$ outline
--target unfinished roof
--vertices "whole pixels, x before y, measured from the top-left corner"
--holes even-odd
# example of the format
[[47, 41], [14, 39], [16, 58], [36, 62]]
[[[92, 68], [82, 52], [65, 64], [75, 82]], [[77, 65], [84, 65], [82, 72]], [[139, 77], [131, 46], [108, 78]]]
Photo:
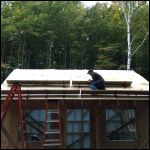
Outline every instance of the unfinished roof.
[[[98, 91], [92, 91], [88, 86], [88, 82], [87, 82], [91, 77], [91, 76], [87, 74], [88, 70], [67, 70], [47, 69], [15, 69], [7, 78], [3, 83], [1, 86], [1, 93], [6, 94], [9, 89], [10, 89], [11, 85], [14, 81], [17, 81], [21, 83], [22, 87], [22, 91], [26, 94], [27, 90], [29, 94], [40, 94], [44, 93], [53, 94], [54, 98], [60, 94], [64, 98], [64, 94], [68, 96], [70, 95], [68, 94], [78, 94], [78, 96], [78, 100], [82, 98], [79, 95], [86, 94], [96, 93], [99, 94], [111, 94], [115, 93], [130, 94], [139, 94], [146, 93], [146, 96], [149, 92], [149, 82], [146, 80], [141, 76], [134, 71], [120, 70], [93, 70], [95, 71], [101, 75], [102, 75], [106, 82], [106, 90], [104, 91], [96, 90]], [[99, 99], [101, 98], [97, 95], [95, 99]], [[70, 100], [71, 98], [75, 98], [70, 96]], [[91, 99], [95, 97], [90, 97]], [[60, 99], [62, 98], [61, 96]]]
[[[82, 81], [86, 81], [91, 77], [87, 74], [88, 70], [65, 70], [47, 69], [15, 69], [8, 77], [6, 80], [8, 81], [9, 80], [13, 81], [15, 80], [32, 81], [43, 81], [60, 80], [69, 80]], [[133, 75], [135, 75], [135, 73], [134, 71], [118, 70], [94, 70], [103, 76], [106, 81], [128, 81], [133, 79], [134, 78]], [[137, 78], [137, 74], [136, 73], [136, 78]], [[144, 79], [142, 78], [141, 78], [142, 80]]]

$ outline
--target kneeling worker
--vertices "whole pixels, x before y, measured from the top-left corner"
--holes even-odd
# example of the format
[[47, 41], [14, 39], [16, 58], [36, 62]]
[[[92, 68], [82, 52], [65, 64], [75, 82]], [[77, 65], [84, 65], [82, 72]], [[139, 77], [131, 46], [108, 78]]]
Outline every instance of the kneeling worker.
[[91, 69], [90, 69], [87, 74], [91, 75], [92, 79], [93, 80], [89, 80], [90, 85], [89, 86], [92, 90], [101, 89], [99, 90], [104, 90], [105, 88], [105, 82], [102, 76], [95, 72]]

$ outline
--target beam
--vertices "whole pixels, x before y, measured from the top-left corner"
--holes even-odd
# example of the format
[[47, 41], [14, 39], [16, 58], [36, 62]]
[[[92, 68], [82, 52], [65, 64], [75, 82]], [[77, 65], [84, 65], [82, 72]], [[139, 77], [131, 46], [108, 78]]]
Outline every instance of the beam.
[[85, 133], [82, 137], [74, 141], [74, 142], [67, 146], [67, 148], [69, 148], [73, 145], [79, 142], [80, 141], [82, 141], [85, 137], [89, 135], [89, 133]]
[[[27, 113], [26, 112], [26, 116], [27, 116], [39, 126], [43, 128], [43, 125], [38, 121], [30, 115]], [[27, 120], [27, 119], [26, 118], [26, 120]], [[28, 120], [28, 122], [29, 122], [29, 121]]]
[[42, 133], [43, 133], [43, 131], [31, 123], [27, 121], [25, 122], [36, 130]]
[[[15, 82], [19, 82], [21, 84], [38, 84], [42, 85], [53, 84], [64, 84], [62, 85], [66, 84], [70, 84], [70, 80], [15, 80]], [[8, 85], [9, 84], [13, 84], [14, 82], [14, 80], [7, 80]]]
[[[92, 97], [93, 98], [99, 98], [99, 97], [103, 98], [101, 97], [106, 98], [141, 98], [141, 99], [145, 98], [149, 98], [149, 95], [143, 95], [127, 94], [93, 94], [95, 95], [89, 94], [82, 94], [82, 98], [88, 98]], [[79, 94], [47, 94], [47, 97], [53, 98], [58, 97], [75, 98], [79, 97]], [[45, 94], [22, 94], [22, 98], [25, 99], [35, 98], [38, 99], [42, 98], [42, 99], [44, 98], [45, 100]], [[5, 94], [3, 95], [1, 95], [1, 99], [4, 100], [6, 96]], [[14, 99], [16, 98], [15, 96]]]
[[26, 123], [38, 131], [42, 133], [43, 133], [43, 125], [31, 116], [28, 114], [26, 114], [30, 119], [36, 123], [36, 125], [31, 123], [31, 122], [26, 119]]
[[118, 113], [117, 113], [107, 120], [106, 119], [106, 123], [107, 123], [117, 116], [121, 114], [121, 112], [120, 112]]
[[115, 134], [120, 130], [127, 126], [128, 125], [132, 122], [136, 120], [135, 119], [131, 119], [131, 120], [125, 123], [125, 124], [113, 131], [113, 134], [111, 132], [108, 136], [108, 137], [113, 136], [111, 135]]
[[[149, 95], [149, 91], [147, 90], [133, 90], [129, 89], [125, 90], [121, 89], [109, 89], [109, 88], [105, 90], [92, 90], [89, 88], [62, 88], [46, 87], [30, 87], [26, 88], [22, 87], [22, 94], [30, 94], [28, 93], [32, 94], [79, 94], [81, 89], [81, 94], [128, 94], [145, 95]], [[7, 90], [3, 90], [1, 91], [1, 95], [3, 94], [7, 94], [9, 90], [9, 87]], [[46, 92], [47, 90], [47, 93]]]
[[[53, 98], [48, 98], [48, 100], [58, 101], [58, 100], [62, 101], [60, 100], [72, 101], [81, 100], [86, 101], [87, 100], [92, 101], [97, 100], [95, 101], [99, 100], [106, 101], [111, 101], [109, 100], [113, 101], [111, 100], [116, 101], [149, 101], [149, 98], [146, 97], [142, 98], [143, 99], [136, 97], [138, 98], [129, 98], [131, 97], [127, 98], [107, 98], [99, 97], [95, 98], [91, 97], [92, 98], [86, 98], [78, 97], [74, 98], [60, 97], [57, 97]], [[29, 100], [38, 101], [44, 101], [45, 99], [46, 98], [41, 98], [39, 99], [30, 97], [32, 98], [28, 99], [29, 102]], [[18, 99], [14, 99], [15, 101]], [[2, 100], [4, 100], [3, 98]], [[23, 100], [25, 100], [24, 98]]]

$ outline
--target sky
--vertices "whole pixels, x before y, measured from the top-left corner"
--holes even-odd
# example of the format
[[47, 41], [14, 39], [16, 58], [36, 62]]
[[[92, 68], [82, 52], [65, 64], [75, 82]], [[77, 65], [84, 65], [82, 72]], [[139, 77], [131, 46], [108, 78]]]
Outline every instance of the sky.
[[[91, 7], [97, 3], [97, 2], [102, 3], [106, 3], [110, 4], [112, 2], [110, 1], [82, 1], [82, 2], [85, 6], [86, 7]], [[149, 1], [147, 1], [147, 2], [149, 6]]]
[[103, 3], [107, 3], [105, 2], [110, 3], [112, 1], [82, 1], [82, 2], [85, 6], [86, 7], [91, 7], [97, 3], [98, 2]]

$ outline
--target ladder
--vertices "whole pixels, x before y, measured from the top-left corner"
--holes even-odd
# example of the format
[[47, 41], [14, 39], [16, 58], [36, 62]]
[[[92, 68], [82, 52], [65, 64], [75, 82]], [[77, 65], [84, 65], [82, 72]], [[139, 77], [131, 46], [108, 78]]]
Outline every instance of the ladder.
[[[62, 149], [62, 141], [61, 124], [61, 113], [60, 102], [58, 101], [48, 101], [46, 98], [45, 102], [46, 106], [46, 113], [44, 125], [43, 139], [42, 144], [42, 149]], [[49, 110], [49, 106], [51, 102], [51, 104], [56, 104], [56, 109], [53, 109]], [[46, 97], [47, 99], [47, 96]]]
[[14, 83], [11, 88], [7, 95], [5, 100], [4, 101], [1, 106], [1, 126], [5, 118], [9, 108], [11, 102], [12, 102], [15, 95], [16, 93], [17, 95], [17, 96], [18, 100], [17, 98], [19, 113], [19, 128], [21, 129], [22, 139], [22, 147], [25, 148], [25, 135], [24, 137], [25, 131], [25, 114], [23, 110], [23, 105], [21, 91], [21, 86], [18, 82], [14, 82]]

